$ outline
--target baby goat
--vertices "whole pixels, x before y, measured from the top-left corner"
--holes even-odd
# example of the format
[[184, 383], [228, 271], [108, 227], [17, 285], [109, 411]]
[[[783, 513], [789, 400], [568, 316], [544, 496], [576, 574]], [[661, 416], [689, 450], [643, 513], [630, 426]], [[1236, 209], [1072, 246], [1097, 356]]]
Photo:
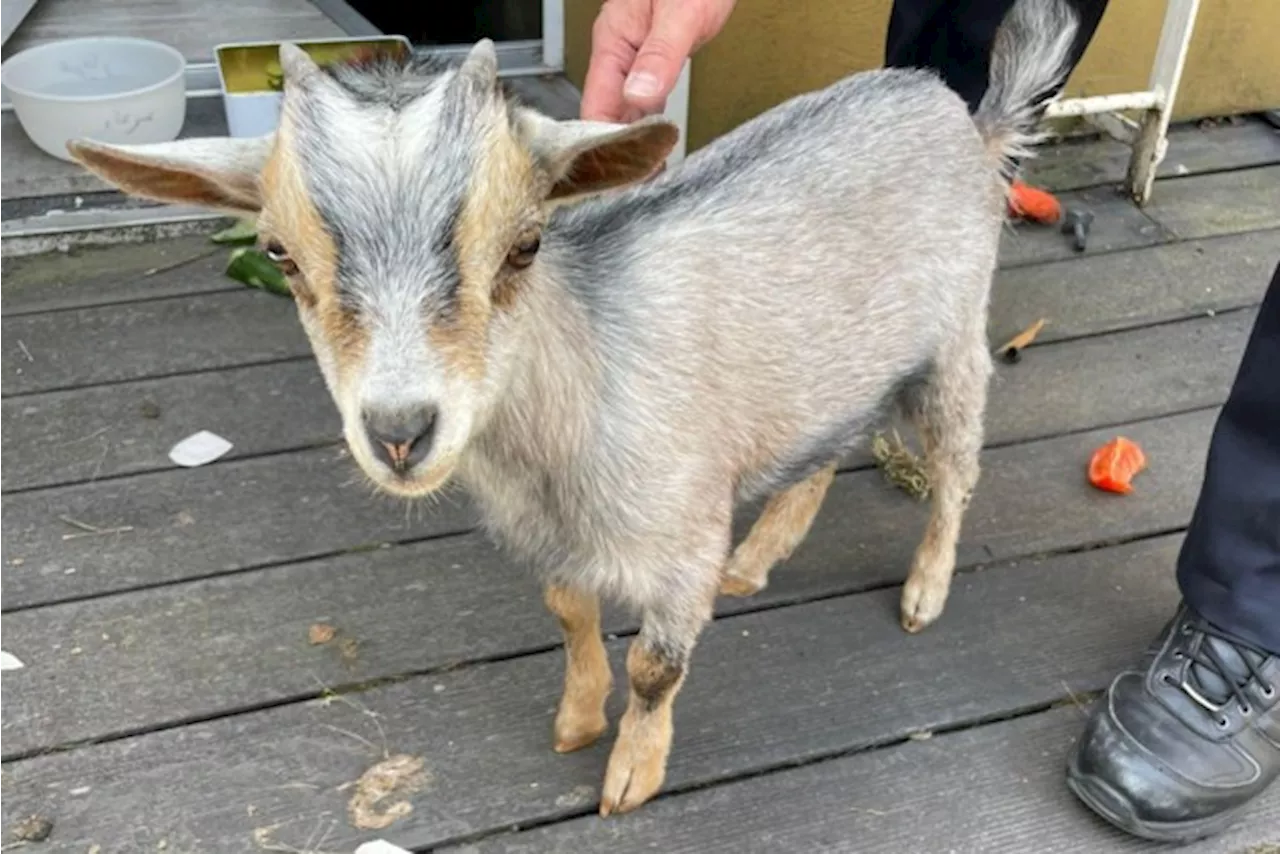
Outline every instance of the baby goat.
[[[492, 43], [479, 42], [460, 66], [384, 62], [322, 70], [295, 46], [280, 48], [286, 83], [279, 131], [264, 139], [202, 139], [130, 148], [79, 141], [69, 146], [80, 163], [134, 195], [257, 215], [263, 245], [287, 276], [355, 460], [384, 490], [407, 497], [431, 493], [456, 474], [477, 500], [487, 527], [501, 543], [538, 570], [565, 637], [568, 668], [554, 732], [556, 751], [581, 749], [604, 733], [611, 676], [602, 640], [597, 596], [606, 594], [639, 610], [643, 625], [626, 658], [631, 693], [602, 785], [601, 814], [633, 809], [660, 789], [672, 738], [672, 704], [718, 590], [742, 596], [764, 588], [770, 568], [802, 541], [842, 458], [888, 408], [902, 405], [923, 436], [933, 489], [932, 514], [901, 594], [902, 623], [916, 632], [939, 617], [948, 593], [962, 515], [978, 477], [989, 358], [985, 335], [988, 295], [1004, 213], [1007, 160], [1024, 152], [1046, 92], [1061, 79], [1076, 22], [1062, 0], [1021, 0], [1004, 23], [992, 57], [990, 90], [975, 116], [934, 74], [904, 69], [861, 73], [767, 111], [656, 178], [678, 132], [661, 118], [623, 126], [552, 120], [502, 96]], [[730, 552], [734, 505], [759, 495], [770, 499], [745, 541]]]

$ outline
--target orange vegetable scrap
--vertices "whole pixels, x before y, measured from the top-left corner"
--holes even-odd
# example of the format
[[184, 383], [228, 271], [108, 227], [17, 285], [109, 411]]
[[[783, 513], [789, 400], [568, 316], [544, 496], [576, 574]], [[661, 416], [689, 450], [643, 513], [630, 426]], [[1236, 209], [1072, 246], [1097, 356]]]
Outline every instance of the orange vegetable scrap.
[[1061, 204], [1055, 196], [1047, 191], [1032, 187], [1015, 179], [1012, 183], [1008, 206], [1011, 216], [1048, 224], [1057, 223], [1062, 217]]
[[1089, 480], [1092, 485], [1100, 489], [1121, 494], [1133, 493], [1132, 478], [1147, 467], [1146, 456], [1138, 444], [1124, 437], [1117, 437], [1096, 450], [1091, 458], [1088, 471]]

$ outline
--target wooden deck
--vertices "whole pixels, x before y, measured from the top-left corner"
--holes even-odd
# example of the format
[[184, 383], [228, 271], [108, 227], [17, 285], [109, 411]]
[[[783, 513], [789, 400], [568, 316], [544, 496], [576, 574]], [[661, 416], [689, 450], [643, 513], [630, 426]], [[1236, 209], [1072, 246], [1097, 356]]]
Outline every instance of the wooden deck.
[[[1112, 831], [1071, 800], [1061, 774], [1088, 700], [1149, 641], [1177, 602], [1172, 563], [1196, 497], [1207, 441], [1280, 247], [1280, 136], [1261, 123], [1209, 129], [1179, 128], [1151, 207], [1139, 212], [1111, 190], [1123, 162], [1109, 145], [1070, 145], [1047, 151], [1037, 169], [1097, 216], [1089, 252], [1077, 256], [1057, 229], [1020, 228], [1008, 236], [989, 323], [995, 344], [1043, 316], [1049, 325], [1018, 365], [1001, 364], [994, 379], [982, 481], [966, 521], [955, 588], [942, 621], [916, 638], [898, 629], [895, 603], [926, 509], [888, 486], [863, 454], [848, 459], [808, 541], [756, 599], [720, 601], [677, 705], [675, 746], [664, 793], [637, 813], [604, 821], [594, 815], [610, 739], [569, 757], [550, 751], [550, 727], [562, 675], [558, 631], [532, 581], [473, 533], [474, 511], [461, 495], [426, 510], [371, 496], [339, 444], [337, 419], [288, 302], [223, 279], [224, 251], [199, 239], [6, 261], [3, 282], [3, 647], [27, 665], [3, 675], [3, 838], [32, 813], [53, 821], [52, 835], [32, 852], [347, 852], [377, 836], [417, 851], [496, 852], [1111, 852], [1149, 849]], [[376, 805], [413, 808], [382, 830], [356, 830], [347, 812], [365, 770], [396, 753], [423, 760], [420, 780]], [[1082, 476], [1090, 451], [1119, 432], [1142, 443], [1152, 464], [1130, 497], [1094, 492]], [[1274, 791], [1231, 833], [1184, 850], [1244, 854], [1280, 842], [1280, 790]], [[173, 442], [206, 428], [236, 443], [229, 456], [204, 468], [176, 469], [166, 456]], [[617, 673], [635, 620], [613, 611], [606, 620]], [[329, 643], [308, 642], [315, 623], [337, 628]]]

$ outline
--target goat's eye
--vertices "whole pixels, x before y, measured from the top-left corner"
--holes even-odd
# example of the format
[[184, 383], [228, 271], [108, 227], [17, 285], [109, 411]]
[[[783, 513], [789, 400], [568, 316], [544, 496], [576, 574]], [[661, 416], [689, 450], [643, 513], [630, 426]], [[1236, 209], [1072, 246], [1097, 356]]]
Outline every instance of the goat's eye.
[[272, 240], [265, 245], [265, 253], [268, 259], [277, 265], [285, 275], [292, 276], [298, 273], [298, 268], [291, 258], [283, 245], [278, 241]]
[[522, 269], [528, 267], [533, 261], [540, 247], [540, 235], [534, 235], [519, 241], [508, 253], [507, 264], [516, 269]]

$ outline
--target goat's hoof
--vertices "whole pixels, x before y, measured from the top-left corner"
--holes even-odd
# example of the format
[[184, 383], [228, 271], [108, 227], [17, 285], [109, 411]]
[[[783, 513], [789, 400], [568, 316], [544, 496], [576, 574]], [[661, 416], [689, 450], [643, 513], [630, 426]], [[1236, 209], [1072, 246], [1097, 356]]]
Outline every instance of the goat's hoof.
[[719, 592], [723, 595], [735, 597], [748, 597], [754, 595], [764, 588], [764, 583], [747, 579], [736, 575], [725, 575], [722, 579]]
[[948, 586], [929, 583], [910, 576], [903, 588], [900, 610], [901, 624], [904, 630], [913, 634], [918, 633], [930, 625], [942, 614], [948, 594]]
[[620, 739], [610, 757], [605, 777], [599, 811], [601, 816], [625, 813], [635, 809], [651, 799], [661, 787], [665, 776], [666, 764], [666, 750], [655, 747], [646, 750], [643, 744]]
[[598, 717], [588, 720], [563, 720], [557, 719], [554, 735], [554, 751], [561, 754], [573, 752], [591, 745], [597, 741], [607, 728], [607, 719], [601, 713]]

